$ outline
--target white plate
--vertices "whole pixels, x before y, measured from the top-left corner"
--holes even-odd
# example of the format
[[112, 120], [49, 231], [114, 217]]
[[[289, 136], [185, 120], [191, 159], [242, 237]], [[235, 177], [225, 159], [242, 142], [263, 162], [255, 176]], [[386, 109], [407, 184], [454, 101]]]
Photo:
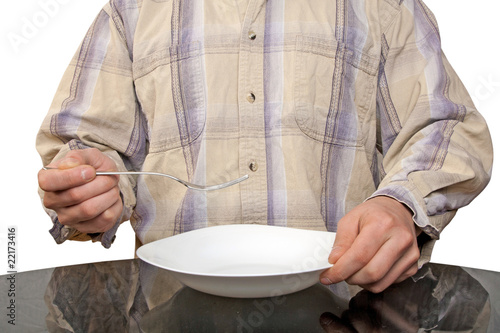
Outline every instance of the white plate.
[[320, 273], [331, 266], [327, 261], [335, 237], [335, 233], [261, 225], [226, 225], [199, 229], [156, 241], [142, 246], [137, 251], [138, 257], [151, 264], [170, 271], [182, 283], [194, 289], [211, 294], [230, 297], [273, 297], [299, 291], [309, 287], [318, 282]]

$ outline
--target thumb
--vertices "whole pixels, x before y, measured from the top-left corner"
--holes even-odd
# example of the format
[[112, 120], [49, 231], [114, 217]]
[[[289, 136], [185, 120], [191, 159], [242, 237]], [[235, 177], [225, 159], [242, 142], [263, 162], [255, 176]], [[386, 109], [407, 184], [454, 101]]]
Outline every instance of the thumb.
[[80, 161], [74, 158], [70, 157], [64, 157], [64, 158], [58, 161], [55, 166], [56, 167], [61, 170], [74, 168], [82, 164]]
[[87, 149], [74, 150], [70, 151], [66, 156], [66, 158], [70, 158], [75, 160], [79, 162], [78, 166], [79, 165], [88, 165], [92, 167], [96, 170], [105, 171], [109, 171], [116, 170], [116, 163], [102, 152], [95, 148], [85, 148]]
[[356, 238], [359, 232], [358, 224], [358, 220], [354, 216], [354, 214], [347, 214], [338, 222], [338, 226], [333, 246], [330, 254], [328, 259], [329, 263], [334, 264], [337, 262], [352, 245]]

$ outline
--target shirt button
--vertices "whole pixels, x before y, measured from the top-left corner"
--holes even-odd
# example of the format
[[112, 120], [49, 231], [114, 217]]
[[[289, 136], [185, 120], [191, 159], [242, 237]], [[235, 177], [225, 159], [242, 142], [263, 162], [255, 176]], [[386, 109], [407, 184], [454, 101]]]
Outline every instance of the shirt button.
[[247, 97], [247, 101], [250, 103], [254, 103], [256, 98], [256, 96], [252, 93], [250, 93], [252, 92], [248, 93]]
[[251, 31], [249, 31], [248, 37], [250, 40], [254, 40], [256, 39], [256, 35], [255, 32]]
[[249, 168], [252, 172], [256, 172], [258, 169], [258, 165], [255, 161], [251, 161], [249, 164]]

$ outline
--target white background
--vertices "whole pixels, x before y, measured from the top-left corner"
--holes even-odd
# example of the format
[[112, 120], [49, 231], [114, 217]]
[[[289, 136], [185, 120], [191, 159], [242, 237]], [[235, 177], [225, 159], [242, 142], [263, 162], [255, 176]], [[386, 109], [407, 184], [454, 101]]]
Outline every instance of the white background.
[[[17, 226], [17, 271], [24, 271], [78, 263], [130, 258], [134, 256], [134, 238], [130, 224], [121, 225], [113, 248], [106, 250], [98, 243], [67, 242], [57, 246], [48, 232], [51, 222], [42, 209], [37, 193], [37, 173], [42, 165], [35, 149], [35, 137], [51, 101], [62, 74], [95, 16], [106, 0], [24, 0], [4, 2], [0, 17], [0, 82], [1, 120], [0, 124], [1, 160], [0, 166], [2, 198], [0, 204], [0, 274], [7, 273], [7, 227]], [[490, 0], [427, 0], [427, 4], [437, 17], [440, 27], [444, 49], [451, 63], [470, 92], [477, 107], [488, 121], [496, 148], [500, 146], [500, 118], [498, 109], [500, 105], [500, 45], [498, 37], [500, 30], [500, 3]], [[500, 225], [497, 209], [500, 186], [498, 175], [500, 166], [496, 163], [490, 185], [472, 204], [461, 210], [443, 233], [433, 252], [432, 261], [491, 270], [500, 271]]]

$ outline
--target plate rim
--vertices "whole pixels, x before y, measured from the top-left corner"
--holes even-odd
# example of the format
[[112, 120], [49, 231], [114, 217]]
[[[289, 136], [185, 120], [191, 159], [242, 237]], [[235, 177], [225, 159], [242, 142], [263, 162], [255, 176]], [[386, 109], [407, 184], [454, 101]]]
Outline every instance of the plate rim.
[[280, 228], [294, 231], [291, 232], [304, 232], [328, 234], [336, 234], [333, 232], [316, 230], [293, 228], [294, 227], [273, 226], [257, 224], [228, 224], [226, 225], [218, 225], [206, 227], [175, 235], [156, 240], [141, 246], [136, 250], [136, 255], [142, 260], [152, 265], [169, 271], [186, 275], [223, 278], [245, 278], [268, 277], [275, 277], [311, 273], [325, 270], [333, 267], [333, 264], [328, 263], [319, 267], [308, 269], [304, 269], [296, 271], [287, 271], [272, 273], [246, 273], [242, 274], [232, 273], [205, 273], [167, 267], [163, 265], [153, 262], [149, 259], [145, 258], [143, 253], [150, 247], [152, 247], [155, 243], [159, 243], [173, 237], [178, 237], [190, 234], [189, 232], [206, 230], [214, 228], [223, 228], [227, 227], [234, 228], [245, 227], [258, 228], [260, 227], [265, 228], [269, 227]]

